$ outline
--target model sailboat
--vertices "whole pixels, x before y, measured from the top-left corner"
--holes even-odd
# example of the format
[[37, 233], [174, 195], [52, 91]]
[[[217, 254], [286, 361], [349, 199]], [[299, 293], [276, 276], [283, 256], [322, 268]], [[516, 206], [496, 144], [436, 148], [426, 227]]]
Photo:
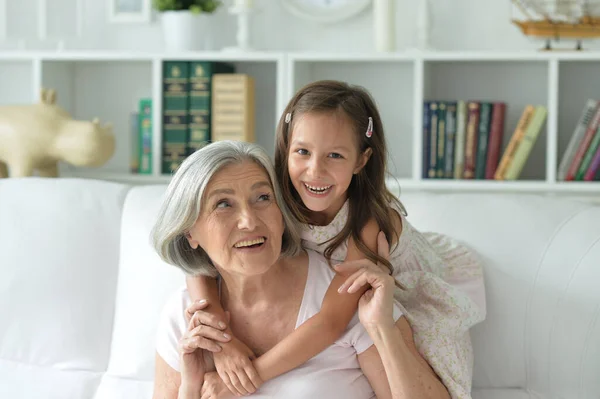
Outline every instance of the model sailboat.
[[600, 38], [600, 1], [570, 0], [512, 0], [513, 4], [519, 9], [526, 19], [522, 20], [513, 19], [512, 22], [520, 28], [524, 35], [546, 39], [546, 49], [551, 50], [550, 40], [573, 39], [577, 42], [576, 49], [581, 51], [581, 39]]

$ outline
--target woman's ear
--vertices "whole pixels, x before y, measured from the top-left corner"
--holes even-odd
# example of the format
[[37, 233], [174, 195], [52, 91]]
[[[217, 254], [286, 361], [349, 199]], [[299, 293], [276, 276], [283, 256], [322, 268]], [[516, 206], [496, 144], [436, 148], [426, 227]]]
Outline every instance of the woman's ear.
[[358, 158], [357, 165], [354, 171], [354, 174], [358, 174], [366, 164], [370, 158], [372, 154], [372, 148], [368, 148], [360, 154]]
[[186, 232], [184, 235], [188, 242], [191, 248], [196, 249], [197, 249], [199, 245], [198, 241], [194, 240], [189, 232]]

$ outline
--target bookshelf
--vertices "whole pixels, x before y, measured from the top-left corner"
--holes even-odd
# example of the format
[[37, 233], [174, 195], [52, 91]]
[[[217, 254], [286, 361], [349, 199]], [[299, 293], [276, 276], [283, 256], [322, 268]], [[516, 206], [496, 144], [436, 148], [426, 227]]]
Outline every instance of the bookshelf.
[[[154, 175], [137, 175], [128, 173], [129, 155], [129, 113], [135, 110], [141, 97], [152, 97], [155, 111], [161, 109], [161, 92], [162, 62], [170, 60], [206, 60], [233, 62], [237, 71], [253, 75], [256, 82], [256, 141], [269, 152], [273, 153], [275, 125], [287, 101], [296, 90], [308, 82], [320, 79], [340, 79], [365, 86], [374, 94], [384, 120], [390, 155], [390, 171], [395, 177], [388, 182], [393, 189], [449, 192], [466, 191], [492, 192], [496, 191], [596, 195], [600, 194], [600, 182], [556, 182], [556, 170], [587, 98], [600, 99], [600, 52], [428, 52], [370, 53], [200, 52], [188, 53], [65, 52], [5, 52], [0, 55], [0, 104], [29, 103], [38, 99], [40, 86], [57, 89], [59, 103], [78, 119], [90, 119], [97, 116], [104, 122], [113, 122], [118, 147], [112, 159], [104, 167], [88, 170], [61, 165], [61, 176], [85, 177], [137, 184], [167, 183], [171, 177], [160, 174], [159, 157], [154, 155]], [[548, 118], [519, 180], [504, 182], [485, 180], [429, 180], [421, 178], [422, 152], [422, 103], [428, 99], [466, 99], [504, 101], [507, 105], [503, 144], [505, 148], [526, 103], [546, 105]], [[154, 112], [153, 150], [155, 154], [161, 154], [160, 113]]]

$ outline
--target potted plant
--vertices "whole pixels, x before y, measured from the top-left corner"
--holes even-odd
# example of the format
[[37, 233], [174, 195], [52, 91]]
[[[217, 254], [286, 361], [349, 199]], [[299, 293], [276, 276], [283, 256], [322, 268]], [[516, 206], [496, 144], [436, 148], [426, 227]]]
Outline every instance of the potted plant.
[[210, 46], [210, 23], [209, 16], [213, 13], [221, 6], [223, 2], [219, 0], [153, 0], [153, 6], [157, 11], [161, 13], [161, 20], [166, 49], [175, 51], [207, 50]]

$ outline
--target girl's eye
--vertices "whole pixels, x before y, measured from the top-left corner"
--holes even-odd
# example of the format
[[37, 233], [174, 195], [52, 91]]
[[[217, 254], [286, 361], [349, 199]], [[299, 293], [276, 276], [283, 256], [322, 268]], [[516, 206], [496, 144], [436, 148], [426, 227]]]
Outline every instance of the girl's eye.
[[216, 208], [225, 208], [230, 206], [228, 202], [225, 200], [221, 200], [216, 204]]
[[295, 152], [298, 153], [300, 155], [308, 155], [308, 151], [305, 149], [299, 149]]
[[332, 158], [339, 159], [343, 158], [343, 156], [341, 154], [337, 153], [331, 153], [329, 156]]

